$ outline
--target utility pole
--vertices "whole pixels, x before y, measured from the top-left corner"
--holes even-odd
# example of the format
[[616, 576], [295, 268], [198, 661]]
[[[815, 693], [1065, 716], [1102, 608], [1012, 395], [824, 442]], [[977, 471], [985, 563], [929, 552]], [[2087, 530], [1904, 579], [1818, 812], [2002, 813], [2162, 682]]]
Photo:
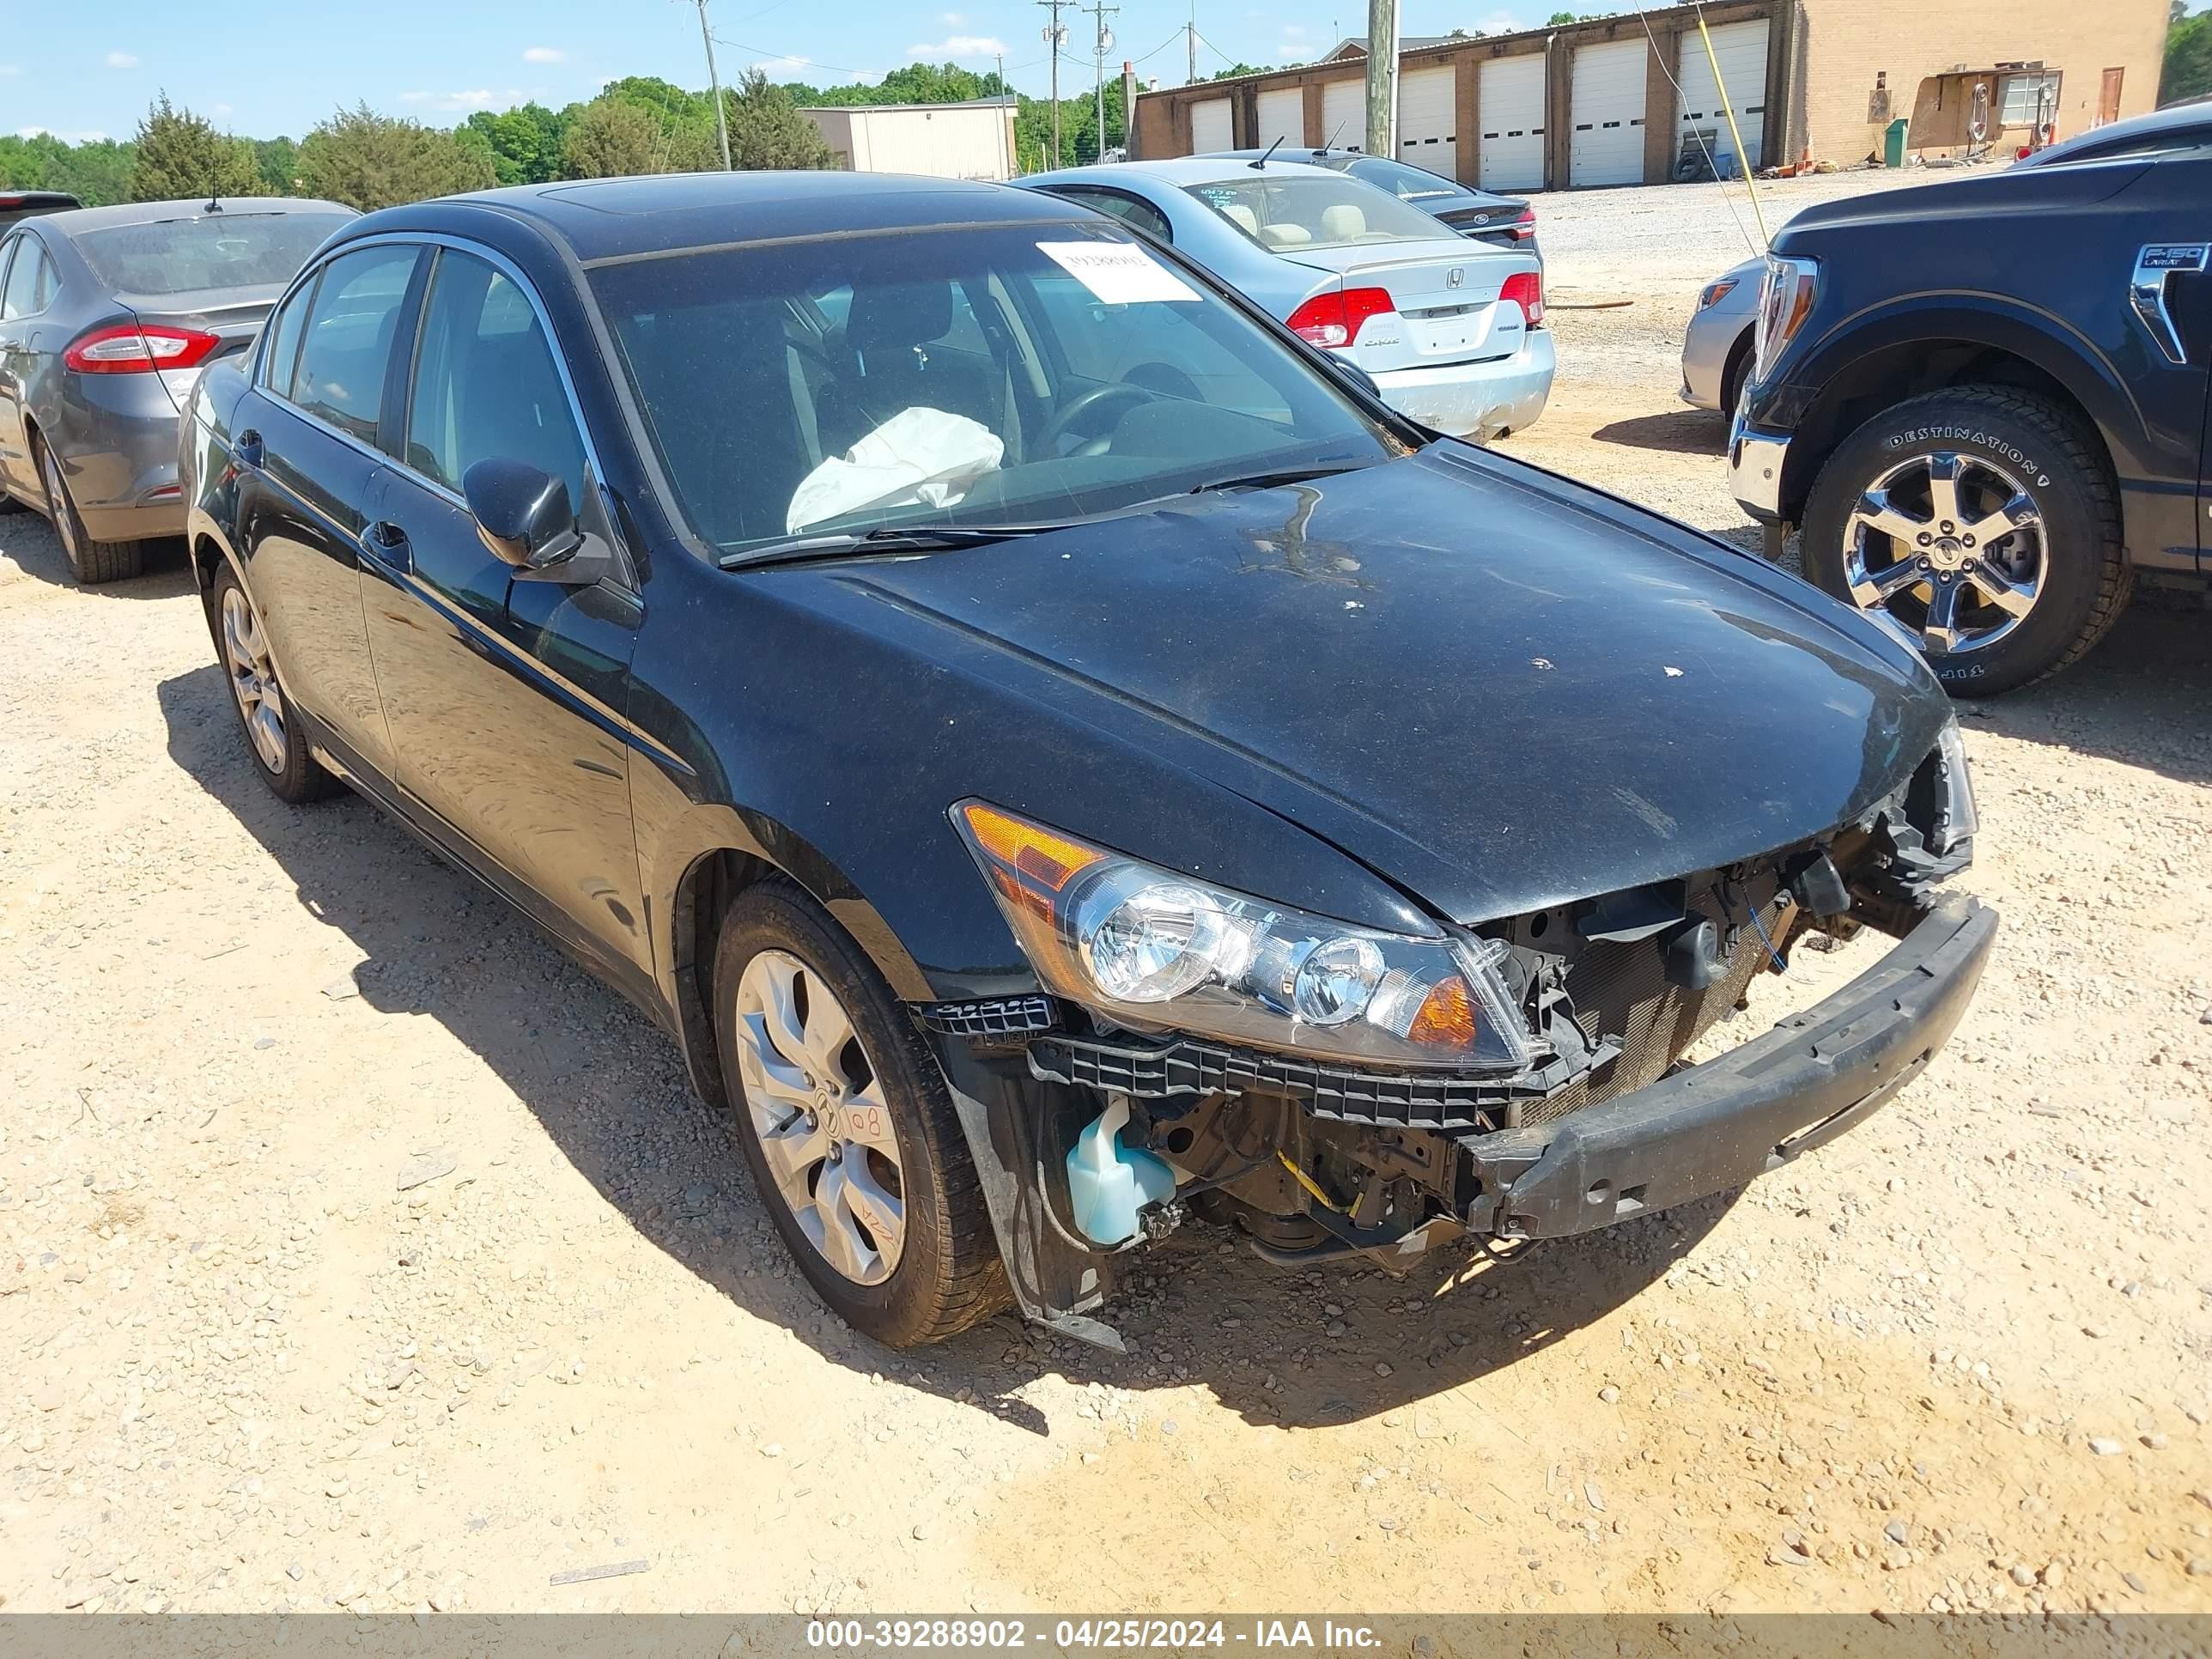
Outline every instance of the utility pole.
[[1365, 144], [1369, 155], [1395, 159], [1396, 148], [1398, 58], [1398, 18], [1396, 0], [1369, 0], [1368, 56], [1365, 82], [1366, 106]]
[[722, 167], [726, 172], [732, 169], [726, 117], [713, 51], [713, 40], [708, 27], [706, 0], [696, 0], [717, 122], [718, 138]]
[[1058, 60], [1060, 46], [1065, 42], [1066, 33], [1059, 21], [1061, 9], [1075, 4], [1075, 0], [1036, 0], [1036, 3], [1048, 10], [1051, 21], [1043, 32], [1043, 37], [1049, 45], [1051, 54], [1050, 75], [1052, 167], [1057, 169], [1060, 161], [1060, 109], [1058, 91]]
[[1198, 44], [1194, 21], [1194, 0], [1191, 0], [1189, 20], [1187, 24], [1188, 70], [1186, 84], [1196, 83], [1198, 78]]
[[1095, 0], [1089, 9], [1094, 15], [1095, 112], [1097, 138], [1094, 162], [1103, 162], [1106, 146], [1105, 109], [1103, 99], [1103, 64], [1105, 56], [1113, 43], [1113, 37], [1105, 22], [1106, 16], [1118, 13], [1120, 7], [1105, 5], [1103, 0]]

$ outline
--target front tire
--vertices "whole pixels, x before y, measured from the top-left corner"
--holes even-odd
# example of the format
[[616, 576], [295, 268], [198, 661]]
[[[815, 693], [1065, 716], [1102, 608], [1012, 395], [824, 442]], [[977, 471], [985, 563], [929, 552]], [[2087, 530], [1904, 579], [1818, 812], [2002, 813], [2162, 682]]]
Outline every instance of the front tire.
[[277, 681], [258, 611], [229, 564], [221, 565], [210, 596], [210, 611], [219, 661], [226, 672], [242, 732], [264, 781], [280, 799], [296, 805], [334, 793], [337, 781], [312, 757], [292, 715], [289, 697]]
[[719, 1051], [738, 1139], [777, 1231], [815, 1292], [845, 1322], [884, 1345], [901, 1349], [942, 1340], [969, 1328], [1006, 1304], [1006, 1279], [971, 1156], [936, 1060], [874, 965], [802, 892], [778, 879], [748, 887], [730, 903], [719, 936], [714, 978]]
[[2010, 691], [2069, 666], [2101, 638], [2124, 608], [2131, 586], [2115, 486], [2079, 422], [2049, 400], [2008, 387], [1975, 387], [1923, 395], [1882, 411], [1846, 438], [1822, 468], [1804, 515], [1805, 573], [1830, 594], [1867, 610], [1884, 609], [1920, 640], [1931, 672], [1953, 696], [1980, 697]]
[[42, 483], [47, 502], [47, 513], [72, 574], [80, 585], [89, 586], [138, 576], [143, 571], [143, 543], [102, 541], [91, 538], [70, 493], [58, 461], [48, 444], [37, 442]]

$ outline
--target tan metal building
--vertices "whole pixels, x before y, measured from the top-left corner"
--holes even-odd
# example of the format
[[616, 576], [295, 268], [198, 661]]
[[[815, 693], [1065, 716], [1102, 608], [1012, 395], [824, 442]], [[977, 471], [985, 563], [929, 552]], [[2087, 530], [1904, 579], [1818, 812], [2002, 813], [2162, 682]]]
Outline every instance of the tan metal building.
[[915, 174], [974, 180], [1005, 180], [1016, 176], [1016, 100], [1006, 97], [957, 103], [803, 107], [800, 112], [818, 129], [844, 169]]
[[[1741, 170], [1729, 109], [1753, 168], [1807, 160], [1850, 163], [1880, 153], [1889, 121], [1908, 118], [1910, 149], [1947, 155], [1980, 144], [2000, 155], [2027, 142], [2039, 118], [2060, 137], [2154, 107], [2168, 12], [2167, 0], [2113, 0], [2095, 8], [2063, 0], [1720, 0], [1702, 9], [1713, 47], [1709, 58], [1691, 5], [1492, 37], [1453, 37], [1407, 44], [1400, 54], [1398, 158], [1474, 185], [1510, 191], [1644, 183]], [[1364, 45], [1353, 39], [1316, 64], [1142, 94], [1137, 100], [1136, 154], [1157, 158], [1266, 143], [1363, 145], [1365, 136]]]

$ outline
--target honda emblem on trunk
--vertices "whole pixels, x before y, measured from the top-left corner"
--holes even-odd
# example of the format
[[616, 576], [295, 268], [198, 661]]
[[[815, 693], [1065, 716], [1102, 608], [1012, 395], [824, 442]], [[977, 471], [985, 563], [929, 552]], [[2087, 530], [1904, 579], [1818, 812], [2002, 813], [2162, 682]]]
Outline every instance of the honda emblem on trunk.
[[1450, 289], [1458, 289], [1463, 287], [1464, 275], [1463, 268], [1453, 267], [1449, 270], [1447, 276], [1447, 286]]

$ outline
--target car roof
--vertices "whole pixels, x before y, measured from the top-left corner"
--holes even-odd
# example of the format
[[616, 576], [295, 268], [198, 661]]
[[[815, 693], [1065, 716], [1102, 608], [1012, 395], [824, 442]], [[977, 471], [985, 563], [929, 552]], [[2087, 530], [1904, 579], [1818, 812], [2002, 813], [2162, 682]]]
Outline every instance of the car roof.
[[1355, 160], [1370, 159], [1364, 151], [1346, 148], [1316, 148], [1285, 143], [1271, 150], [1266, 147], [1252, 147], [1207, 152], [1195, 159], [1232, 159], [1247, 161], [1266, 156], [1270, 158], [1269, 166], [1280, 163], [1322, 167], [1335, 172]]
[[441, 198], [379, 211], [347, 229], [346, 237], [413, 231], [482, 230], [486, 215], [526, 224], [568, 249], [580, 263], [640, 258], [700, 248], [887, 229], [968, 224], [1091, 222], [1092, 216], [1070, 204], [997, 184], [914, 176], [823, 170], [679, 173], [519, 186]]
[[40, 224], [64, 235], [115, 227], [224, 216], [246, 216], [312, 212], [357, 216], [356, 210], [342, 204], [313, 198], [232, 197], [164, 201], [127, 204], [91, 208], [80, 208], [41, 217]]
[[2195, 136], [2212, 137], [2212, 101], [2200, 99], [2166, 106], [2144, 114], [2087, 130], [2022, 159], [2019, 166], [2048, 165], [2072, 161], [2090, 154], [2170, 136], [2178, 143]]
[[41, 190], [0, 190], [0, 210], [9, 210], [28, 208], [76, 208], [82, 205], [80, 198], [69, 192]]
[[1026, 177], [1022, 182], [1026, 185], [1070, 183], [1111, 184], [1115, 179], [1143, 178], [1178, 187], [1209, 183], [1248, 182], [1257, 177], [1291, 176], [1335, 176], [1333, 170], [1287, 161], [1271, 161], [1263, 171], [1251, 168], [1249, 158], [1215, 155], [1152, 161], [1143, 161], [1071, 168]]

